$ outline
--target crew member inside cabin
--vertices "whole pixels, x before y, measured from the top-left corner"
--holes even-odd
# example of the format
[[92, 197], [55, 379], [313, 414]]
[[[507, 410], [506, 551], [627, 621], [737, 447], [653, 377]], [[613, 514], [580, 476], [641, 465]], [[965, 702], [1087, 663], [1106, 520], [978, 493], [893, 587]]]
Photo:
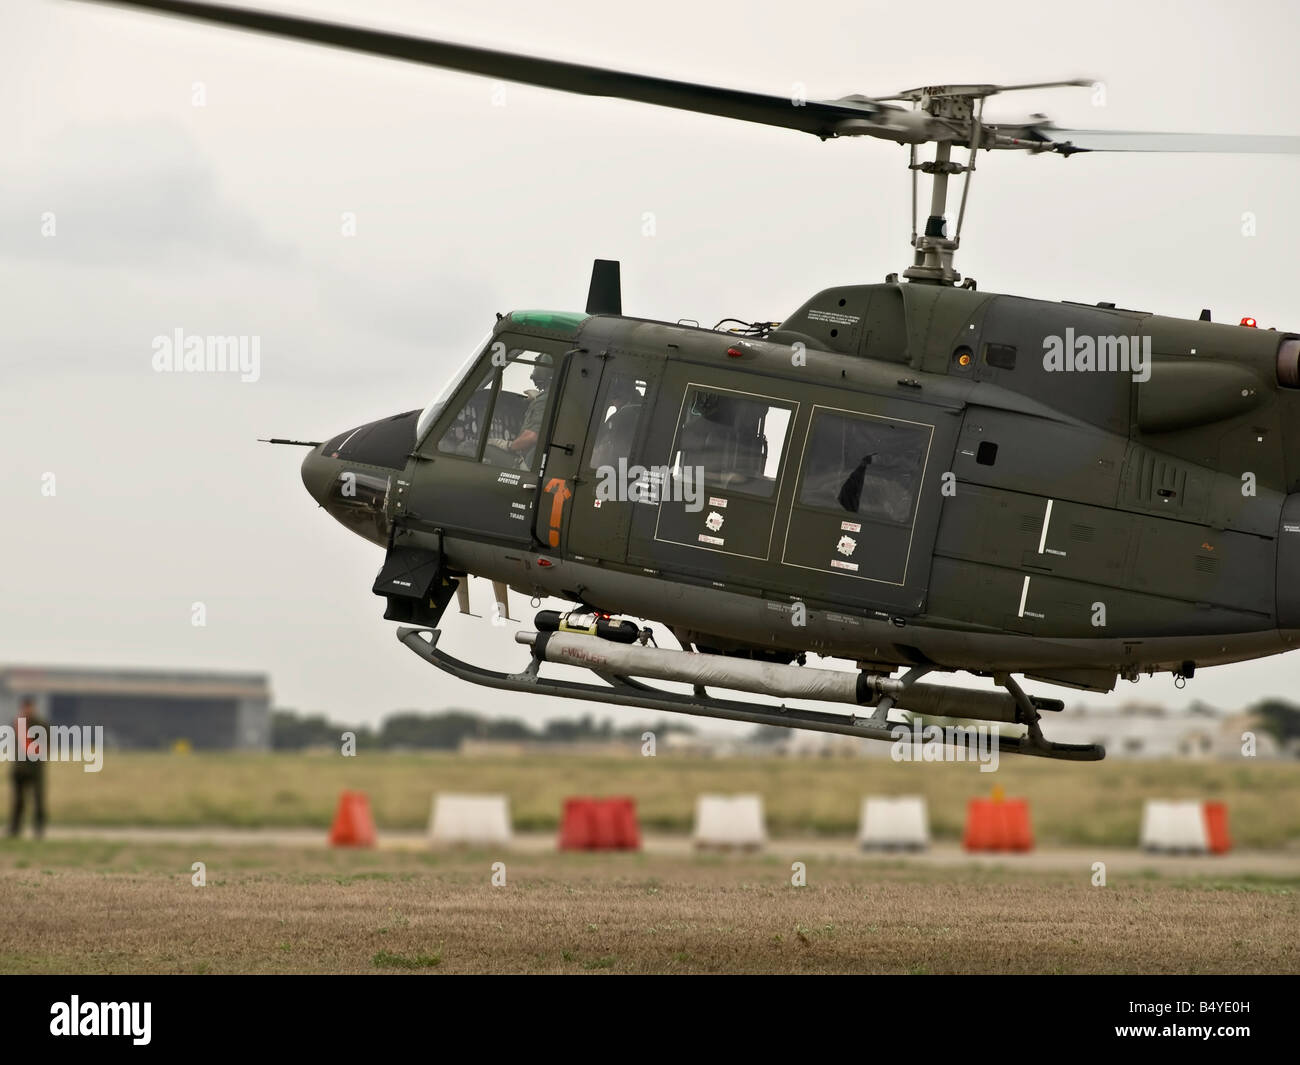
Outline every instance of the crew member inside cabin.
[[542, 354], [532, 370], [531, 379], [536, 389], [532, 394], [527, 405], [518, 436], [506, 444], [506, 449], [518, 456], [520, 468], [531, 469], [533, 456], [539, 437], [553, 373], [550, 355]]
[[48, 739], [48, 725], [37, 711], [34, 699], [26, 697], [22, 701], [13, 725], [15, 738], [13, 762], [11, 768], [11, 810], [8, 835], [15, 838], [20, 832], [28, 798], [32, 803], [34, 832], [38, 839], [43, 835], [46, 817], [45, 794], [45, 758]]
[[643, 399], [635, 375], [618, 373], [612, 380], [606, 396], [607, 414], [597, 433], [592, 452], [591, 464], [593, 468], [614, 467], [620, 458], [625, 460], [629, 458]]

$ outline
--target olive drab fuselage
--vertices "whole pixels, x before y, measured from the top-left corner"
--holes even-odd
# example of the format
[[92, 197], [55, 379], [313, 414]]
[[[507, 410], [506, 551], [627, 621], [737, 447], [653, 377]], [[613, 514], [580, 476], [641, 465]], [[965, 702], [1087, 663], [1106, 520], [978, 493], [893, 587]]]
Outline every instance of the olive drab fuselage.
[[[800, 652], [831, 654], [884, 670], [915, 664], [982, 672], [1005, 670], [1100, 691], [1146, 670], [1174, 671], [1273, 654], [1294, 646], [1300, 615], [1300, 395], [1278, 381], [1282, 332], [914, 283], [823, 290], [779, 326], [752, 336], [618, 316], [520, 312], [500, 318], [487, 344], [439, 409], [371, 423], [315, 448], [303, 464], [307, 487], [340, 521], [390, 552], [433, 552], [447, 573], [481, 575], [523, 591], [662, 622], [699, 649], [789, 657]], [[540, 356], [556, 367], [546, 395], [523, 394], [546, 411], [531, 463], [503, 453], [505, 397], [483, 419], [512, 362]], [[1073, 358], [1082, 337], [1111, 354]], [[601, 438], [622, 406], [618, 446]], [[1115, 364], [1121, 346], [1133, 362]], [[1068, 340], [1070, 365], [1057, 358]]]

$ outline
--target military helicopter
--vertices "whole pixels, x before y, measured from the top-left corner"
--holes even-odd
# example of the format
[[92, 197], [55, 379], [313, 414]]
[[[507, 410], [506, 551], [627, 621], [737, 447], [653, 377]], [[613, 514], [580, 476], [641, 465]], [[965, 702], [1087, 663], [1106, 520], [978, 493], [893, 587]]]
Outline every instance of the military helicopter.
[[[619, 263], [596, 260], [584, 312], [521, 309], [502, 315], [433, 404], [348, 430], [311, 447], [301, 467], [306, 489], [339, 522], [387, 552], [373, 587], [405, 646], [449, 675], [494, 688], [898, 741], [896, 712], [1015, 727], [996, 739], [1000, 753], [1097, 761], [1103, 748], [1048, 741], [1040, 719], [1064, 703], [1027, 695], [1014, 676], [1098, 692], [1158, 671], [1189, 679], [1196, 669], [1287, 652], [1300, 636], [1300, 334], [1136, 311], [983, 292], [953, 269], [971, 179], [981, 150], [1068, 156], [1099, 151], [1300, 152], [1300, 138], [1059, 129], [1043, 116], [1006, 124], [984, 121], [984, 102], [1006, 91], [1088, 83], [934, 85], [887, 96], [813, 101], [719, 88], [276, 14], [179, 0], [108, 0], [123, 5], [573, 93], [613, 97], [792, 129], [827, 140], [864, 135], [910, 146], [913, 265], [879, 284], [850, 284], [819, 291], [781, 322], [668, 323], [623, 315]], [[530, 650], [524, 668], [506, 673], [456, 659], [437, 647], [442, 616], [454, 597], [469, 614], [468, 576], [490, 579], [506, 617], [509, 589], [572, 604], [568, 612], [543, 611], [516, 640]], [[844, 713], [718, 697], [708, 689], [848, 705]], [[921, 683], [922, 676], [962, 671], [993, 679], [1002, 692]], [[545, 662], [586, 668], [592, 683], [542, 677]], [[947, 235], [948, 183], [965, 175], [955, 233]], [[681, 649], [659, 648], [634, 618], [662, 623]], [[805, 666], [808, 653], [856, 662], [856, 671]], [[929, 216], [917, 231], [917, 181], [930, 178]], [[684, 682], [689, 695], [646, 682]]]

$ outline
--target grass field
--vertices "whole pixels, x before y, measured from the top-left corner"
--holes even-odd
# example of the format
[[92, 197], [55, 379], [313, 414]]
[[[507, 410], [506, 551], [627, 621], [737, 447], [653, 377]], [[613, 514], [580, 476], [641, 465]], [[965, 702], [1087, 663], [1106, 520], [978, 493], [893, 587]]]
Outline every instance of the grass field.
[[434, 791], [506, 793], [517, 830], [554, 829], [565, 796], [623, 794], [635, 796], [643, 824], [650, 830], [689, 832], [695, 796], [701, 792], [756, 792], [762, 794], [772, 834], [846, 834], [855, 831], [864, 794], [921, 794], [927, 797], [933, 833], [940, 840], [960, 837], [967, 800], [1000, 784], [1009, 795], [1029, 798], [1036, 837], [1042, 845], [1135, 846], [1144, 798], [1193, 798], [1226, 800], [1234, 842], [1249, 849], [1300, 846], [1300, 763], [1109, 762], [1077, 764], [1008, 757], [996, 773], [982, 774], [971, 764], [943, 763], [910, 764], [871, 759], [700, 758], [662, 754], [656, 758], [559, 755], [477, 758], [452, 755], [364, 753], [348, 759], [338, 755], [109, 754], [100, 773], [85, 773], [75, 764], [50, 766], [50, 810], [55, 824], [252, 827], [328, 826], [343, 788], [367, 791], [379, 829], [420, 829], [427, 824]]
[[[491, 886], [492, 855], [222, 847], [49, 841], [0, 843], [0, 973], [43, 973], [694, 972], [866, 973], [1043, 972], [1235, 973], [1300, 971], [1300, 879], [1257, 877], [1113, 877], [1107, 887], [1092, 887], [1086, 874], [1033, 874], [1002, 868], [921, 869], [890, 861], [809, 863], [807, 887], [792, 887], [789, 863], [774, 858], [676, 857], [637, 855], [506, 855], [506, 884]], [[194, 860], [206, 862], [207, 886], [191, 885]]]

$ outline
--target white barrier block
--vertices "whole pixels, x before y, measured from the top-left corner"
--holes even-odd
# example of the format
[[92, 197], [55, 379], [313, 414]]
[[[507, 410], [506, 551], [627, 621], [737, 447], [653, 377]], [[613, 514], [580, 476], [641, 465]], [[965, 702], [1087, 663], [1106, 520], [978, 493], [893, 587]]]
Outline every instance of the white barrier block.
[[431, 815], [429, 833], [431, 842], [436, 845], [464, 844], [475, 845], [509, 844], [511, 836], [511, 830], [507, 798], [503, 795], [468, 795], [440, 793], [435, 796]]
[[697, 798], [693, 839], [696, 847], [760, 849], [766, 841], [765, 823], [761, 796], [754, 794], [733, 795], [701, 794]]
[[1208, 835], [1202, 802], [1193, 800], [1183, 801], [1147, 800], [1144, 806], [1140, 836], [1140, 848], [1150, 851], [1172, 851], [1204, 853], [1209, 849]]
[[862, 848], [905, 849], [925, 849], [929, 844], [928, 816], [924, 796], [866, 797], [863, 801], [858, 841]]

